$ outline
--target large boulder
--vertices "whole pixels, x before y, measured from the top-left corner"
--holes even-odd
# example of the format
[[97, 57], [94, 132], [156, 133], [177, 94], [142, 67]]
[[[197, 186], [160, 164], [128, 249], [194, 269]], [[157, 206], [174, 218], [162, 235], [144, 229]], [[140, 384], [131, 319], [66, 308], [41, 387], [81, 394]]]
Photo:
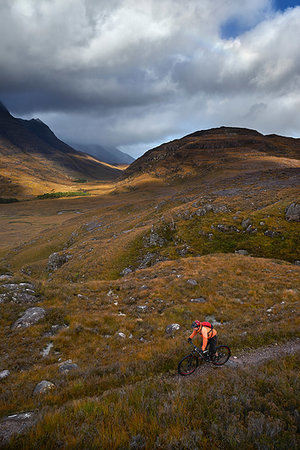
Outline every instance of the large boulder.
[[32, 426], [36, 423], [37, 416], [35, 412], [25, 412], [21, 413], [10, 415], [1, 419], [0, 422], [0, 445], [7, 443], [13, 435], [17, 435], [24, 432], [28, 428]]
[[12, 329], [26, 328], [36, 323], [44, 317], [46, 313], [45, 309], [40, 307], [33, 307], [28, 309], [27, 309], [23, 315], [13, 324]]
[[294, 203], [293, 203], [286, 208], [285, 216], [286, 220], [291, 221], [300, 221], [300, 204]]
[[36, 386], [33, 393], [35, 395], [45, 394], [54, 389], [55, 389], [55, 384], [49, 381], [45, 380], [44, 380], [40, 382], [36, 385]]

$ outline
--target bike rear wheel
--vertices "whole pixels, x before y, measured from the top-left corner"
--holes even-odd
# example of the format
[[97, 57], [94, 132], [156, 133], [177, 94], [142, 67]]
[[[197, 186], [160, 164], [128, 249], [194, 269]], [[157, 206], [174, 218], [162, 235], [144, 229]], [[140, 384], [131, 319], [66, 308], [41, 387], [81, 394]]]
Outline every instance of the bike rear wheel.
[[226, 363], [229, 359], [231, 355], [230, 347], [223, 345], [221, 346], [216, 347], [216, 352], [215, 359], [212, 361], [214, 365], [220, 366]]
[[199, 362], [198, 358], [194, 355], [188, 355], [181, 360], [178, 365], [178, 373], [183, 376], [189, 375], [193, 373], [196, 369], [198, 366]]

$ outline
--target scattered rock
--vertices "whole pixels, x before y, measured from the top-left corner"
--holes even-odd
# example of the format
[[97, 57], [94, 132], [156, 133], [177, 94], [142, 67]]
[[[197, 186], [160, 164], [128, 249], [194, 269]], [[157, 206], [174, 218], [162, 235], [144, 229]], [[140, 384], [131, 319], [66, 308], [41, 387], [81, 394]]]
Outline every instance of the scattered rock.
[[133, 450], [144, 450], [146, 447], [146, 441], [144, 437], [140, 434], [137, 435], [132, 437], [129, 445], [131, 446], [129, 448]]
[[159, 234], [156, 230], [155, 232], [154, 226], [152, 225], [150, 233], [150, 235], [144, 237], [144, 246], [147, 247], [154, 247], [158, 246], [161, 247], [165, 244], [166, 240], [161, 236]]
[[187, 280], [187, 283], [193, 286], [196, 286], [198, 284], [196, 280], [192, 279], [188, 279], [190, 280]]
[[131, 268], [127, 267], [128, 268], [123, 269], [120, 273], [121, 276], [125, 276], [133, 272]]
[[236, 250], [235, 253], [236, 254], [238, 254], [246, 256], [249, 254], [247, 250], [241, 249], [240, 250]]
[[65, 374], [69, 373], [70, 371], [78, 369], [78, 365], [75, 363], [73, 363], [71, 359], [65, 361], [60, 363], [59, 366], [59, 372]]
[[181, 248], [176, 248], [176, 252], [181, 256], [183, 256], [183, 257], [187, 255], [190, 249], [190, 246], [186, 245], [185, 245], [180, 249]]
[[48, 259], [48, 270], [49, 272], [53, 272], [60, 268], [63, 265], [69, 261], [72, 257], [73, 256], [69, 254], [54, 252], [56, 253], [51, 254]]
[[282, 234], [279, 232], [270, 230], [266, 230], [264, 233], [264, 235], [272, 238], [277, 237], [278, 237]]
[[61, 325], [53, 325], [51, 326], [51, 330], [47, 332], [42, 336], [46, 337], [51, 337], [55, 335], [55, 334], [62, 329], [69, 328], [69, 326], [65, 324]]
[[156, 256], [156, 254], [155, 253], [147, 252], [139, 263], [139, 264], [138, 268], [141, 269], [145, 268], [152, 264]]
[[36, 423], [36, 413], [32, 412], [25, 412], [21, 413], [15, 414], [3, 418], [0, 422], [0, 444], [7, 443], [13, 435], [19, 434], [24, 432], [28, 428], [32, 426]]
[[25, 328], [26, 328], [36, 323], [44, 317], [46, 313], [45, 309], [40, 307], [33, 307], [26, 310], [22, 317], [21, 317], [13, 324], [12, 329]]
[[223, 213], [228, 211], [228, 210], [227, 206], [223, 205], [206, 204], [201, 208], [196, 211], [196, 215], [199, 216], [203, 216], [210, 212], [212, 212], [216, 214], [219, 213]]
[[181, 328], [179, 324], [175, 323], [173, 324], [171, 324], [166, 327], [165, 332], [166, 334], [171, 335], [172, 335]]
[[102, 222], [100, 222], [96, 220], [95, 220], [93, 221], [92, 221], [84, 225], [84, 226], [86, 230], [86, 231], [90, 232], [96, 229], [101, 227], [102, 226]]
[[56, 388], [55, 384], [49, 381], [45, 380], [44, 380], [40, 382], [36, 385], [36, 386], [33, 393], [34, 395], [45, 394], [52, 390]]
[[50, 351], [53, 346], [53, 343], [52, 342], [50, 343], [42, 350], [41, 354], [43, 358], [49, 355]]
[[222, 323], [217, 321], [215, 317], [213, 316], [206, 316], [205, 319], [205, 321], [209, 322], [214, 326], [218, 326], [222, 325]]
[[244, 219], [241, 224], [241, 225], [243, 229], [247, 229], [250, 224], [251, 224], [251, 220], [248, 218], [246, 219]]
[[294, 203], [293, 203], [287, 207], [285, 212], [285, 216], [286, 220], [291, 221], [300, 221], [300, 204]]
[[12, 275], [8, 274], [4, 274], [0, 275], [0, 282], [5, 281], [7, 281], [12, 278]]
[[142, 312], [143, 313], [147, 312], [148, 307], [145, 305], [138, 305], [137, 308], [138, 312]]
[[118, 331], [117, 336], [123, 339], [127, 338], [126, 337], [126, 336], [123, 332], [119, 332]]
[[190, 302], [195, 303], [205, 303], [207, 300], [205, 298], [201, 297], [199, 298], [194, 298], [190, 299]]
[[0, 371], [0, 380], [3, 379], [7, 378], [9, 376], [10, 372], [9, 370], [4, 370]]

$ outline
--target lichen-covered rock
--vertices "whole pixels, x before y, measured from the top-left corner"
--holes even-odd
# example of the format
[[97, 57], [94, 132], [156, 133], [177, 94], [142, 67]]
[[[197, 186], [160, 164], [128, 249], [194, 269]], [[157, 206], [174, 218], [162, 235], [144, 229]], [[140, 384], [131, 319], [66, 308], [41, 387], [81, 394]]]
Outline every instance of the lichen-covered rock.
[[235, 254], [238, 254], [246, 256], [248, 255], [248, 251], [243, 249], [239, 249], [241, 250], [237, 250], [236, 249]]
[[28, 309], [27, 309], [23, 315], [13, 324], [12, 329], [26, 328], [36, 323], [44, 317], [46, 313], [45, 309], [40, 307], [33, 307]]
[[126, 268], [124, 269], [120, 272], [121, 277], [122, 276], [125, 276], [131, 273], [132, 273], [132, 269], [130, 268]]
[[19, 304], [26, 303], [35, 303], [40, 300], [36, 296], [34, 284], [28, 283], [8, 283], [0, 285], [1, 290], [4, 290], [4, 293], [0, 294], [0, 303], [5, 302], [11, 302]]
[[51, 254], [48, 259], [48, 271], [53, 272], [60, 268], [63, 265], [69, 261], [72, 257], [72, 255], [63, 253], [61, 254], [57, 252], [56, 252], [52, 254]]
[[9, 376], [10, 372], [9, 370], [4, 370], [0, 371], [0, 380], [3, 379], [7, 378]]
[[71, 371], [78, 369], [78, 365], [75, 363], [73, 363], [71, 359], [68, 360], [63, 362], [59, 364], [59, 372], [65, 374], [69, 373]]
[[54, 383], [51, 382], [46, 380], [43, 380], [37, 384], [35, 388], [33, 393], [34, 395], [45, 394], [52, 390], [56, 387]]
[[286, 208], [285, 216], [286, 220], [291, 221], [300, 221], [300, 204], [294, 203], [293, 203]]
[[189, 284], [193, 286], [196, 286], [198, 284], [196, 280], [192, 279], [188, 279], [187, 282]]
[[165, 330], [165, 333], [168, 335], [172, 335], [181, 328], [179, 324], [175, 323], [168, 325]]
[[190, 302], [195, 303], [205, 303], [207, 300], [205, 298], [201, 297], [197, 298], [194, 298], [190, 299]]

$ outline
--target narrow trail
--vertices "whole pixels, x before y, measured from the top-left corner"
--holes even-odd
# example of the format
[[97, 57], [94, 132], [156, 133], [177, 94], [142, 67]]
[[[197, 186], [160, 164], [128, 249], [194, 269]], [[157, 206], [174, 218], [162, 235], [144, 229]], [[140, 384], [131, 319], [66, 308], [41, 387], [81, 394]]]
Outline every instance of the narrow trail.
[[229, 367], [236, 368], [241, 368], [253, 365], [259, 365], [271, 360], [275, 359], [300, 352], [300, 338], [296, 338], [283, 343], [276, 343], [263, 347], [251, 350], [244, 350], [236, 355], [232, 355], [227, 363], [223, 366], [214, 366], [210, 364], [204, 363], [195, 371], [195, 373], [187, 377], [180, 377], [178, 374], [178, 377], [185, 379], [191, 377], [196, 377], [210, 372], [213, 370], [219, 370], [223, 368]]
[[[236, 355], [232, 355], [230, 359], [225, 365], [220, 367], [205, 363], [199, 367], [195, 373], [187, 377], [183, 377], [177, 374], [173, 374], [157, 375], [151, 378], [152, 382], [154, 379], [161, 383], [164, 380], [174, 379], [181, 383], [189, 379], [204, 375], [210, 373], [214, 370], [221, 370], [228, 367], [237, 368], [247, 367], [250, 365], [258, 365], [274, 359], [300, 352], [300, 338], [296, 338], [281, 344], [276, 343], [268, 346], [250, 350], [244, 350]], [[31, 411], [25, 412], [24, 411], [0, 419], [0, 447], [4, 444], [8, 442], [13, 435], [19, 434], [24, 432], [36, 424], [43, 416], [43, 411]], [[85, 400], [100, 401], [104, 397], [123, 388], [122, 386], [105, 391], [101, 396], [90, 397], [86, 397], [75, 400], [71, 400], [67, 402], [59, 408], [72, 404], [73, 402]], [[132, 387], [149, 382], [148, 378], [134, 383], [125, 385], [132, 388]]]

